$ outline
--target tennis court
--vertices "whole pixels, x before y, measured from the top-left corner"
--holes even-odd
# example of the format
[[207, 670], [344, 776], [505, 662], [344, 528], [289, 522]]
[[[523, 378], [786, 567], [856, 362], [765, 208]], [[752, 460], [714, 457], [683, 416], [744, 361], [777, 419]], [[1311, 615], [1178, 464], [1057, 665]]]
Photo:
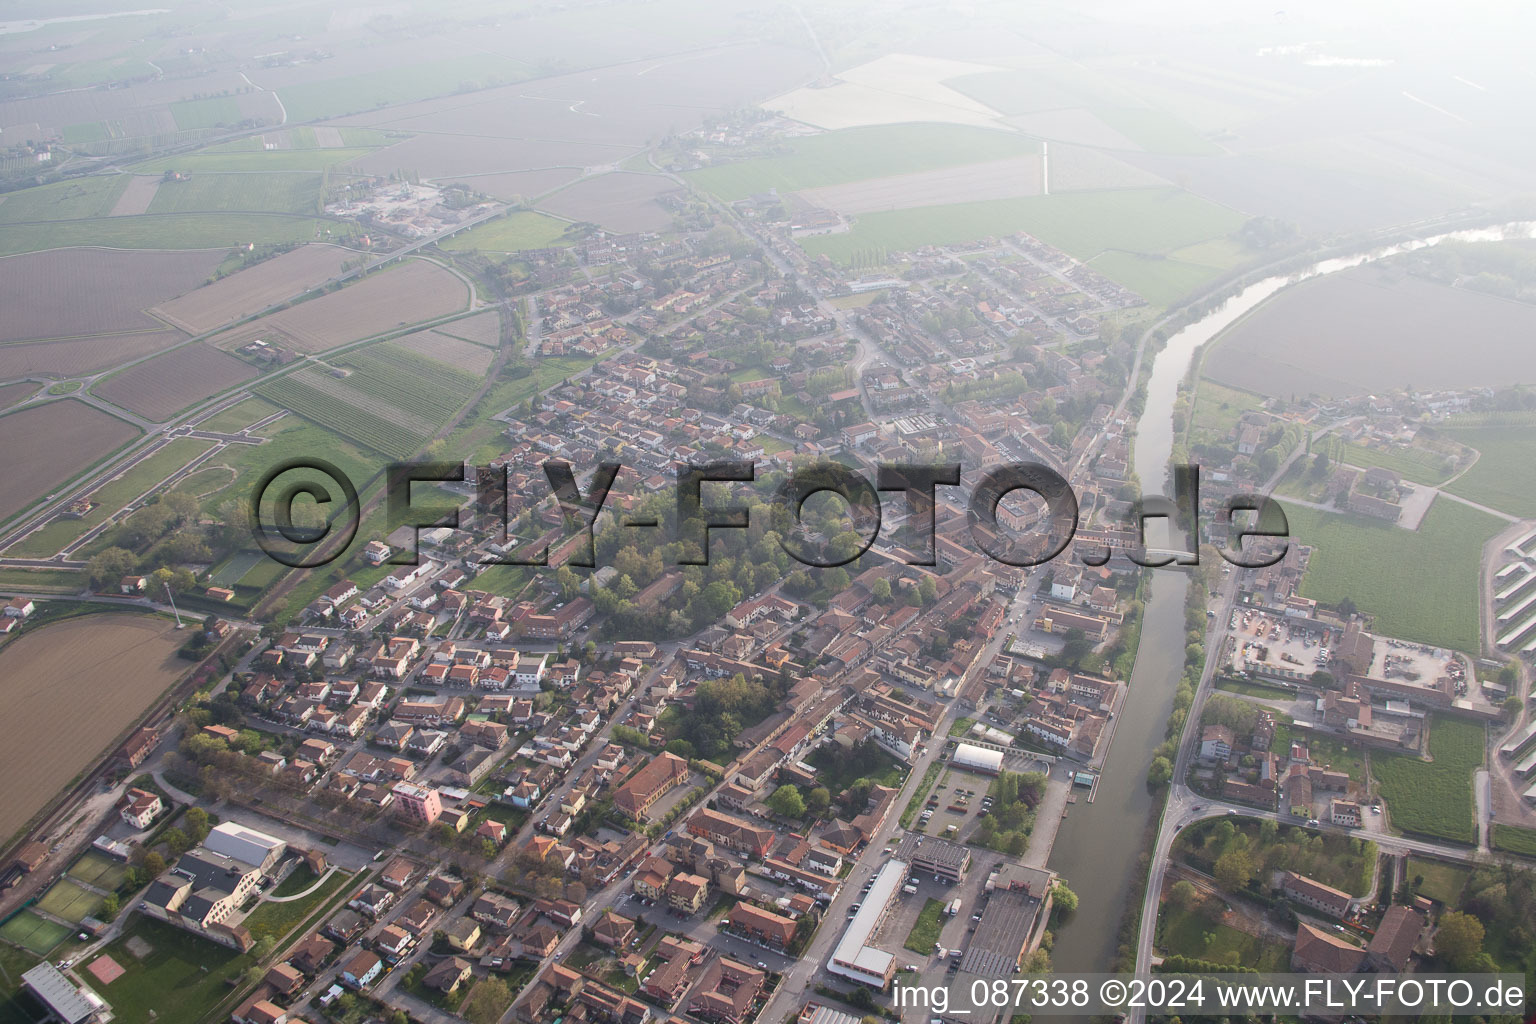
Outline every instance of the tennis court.
[[0, 937], [35, 953], [40, 956], [45, 956], [72, 933], [66, 926], [43, 918], [29, 909], [16, 915], [0, 926]]
[[94, 915], [100, 908], [103, 902], [102, 896], [83, 887], [68, 877], [63, 877], [51, 887], [37, 903], [39, 908], [55, 916], [77, 924], [86, 917]]
[[96, 851], [86, 851], [68, 870], [68, 874], [81, 881], [107, 891], [117, 890], [123, 883], [127, 875], [127, 865]]

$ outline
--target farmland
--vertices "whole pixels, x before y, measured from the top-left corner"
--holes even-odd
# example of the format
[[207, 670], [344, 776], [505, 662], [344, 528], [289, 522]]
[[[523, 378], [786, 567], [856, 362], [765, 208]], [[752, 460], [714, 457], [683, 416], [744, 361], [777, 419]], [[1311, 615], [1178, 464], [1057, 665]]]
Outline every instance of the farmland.
[[1528, 857], [1536, 858], [1536, 829], [1500, 824], [1495, 824], [1493, 828], [1491, 844], [1494, 849], [1506, 851]]
[[1481, 545], [1498, 530], [1501, 522], [1468, 506], [1442, 499], [1434, 501], [1417, 531], [1407, 531], [1395, 525], [1348, 515], [1285, 505], [1292, 539], [1315, 548], [1300, 590], [1302, 595], [1330, 605], [1348, 596], [1361, 610], [1373, 616], [1377, 632], [1469, 652], [1479, 651], [1478, 580]]
[[902, 209], [941, 204], [956, 196], [967, 196], [971, 201], [1040, 195], [1043, 184], [1041, 162], [1038, 156], [1032, 155], [821, 187], [800, 192], [800, 197], [816, 206], [834, 210], [845, 215], [855, 215], [883, 210]]
[[1295, 285], [1264, 303], [1226, 333], [1204, 362], [1208, 377], [1271, 396], [1342, 395], [1422, 386], [1429, 382], [1442, 389], [1536, 383], [1536, 351], [1527, 342], [1536, 327], [1536, 307], [1396, 273], [1390, 264], [1340, 272]]
[[0, 417], [0, 476], [11, 482], [0, 494], [0, 519], [8, 518], [138, 435], [138, 431], [129, 424], [72, 398], [29, 407]]
[[186, 335], [176, 331], [164, 330], [22, 344], [0, 345], [0, 378], [21, 377], [39, 374], [67, 377], [95, 373], [166, 349], [186, 341]]
[[1477, 449], [1479, 457], [1467, 472], [1447, 488], [1450, 492], [1510, 514], [1525, 517], [1536, 516], [1536, 486], [1530, 480], [1530, 468], [1536, 460], [1536, 432], [1527, 427], [1505, 426], [1450, 428], [1442, 432], [1448, 437]]
[[672, 222], [671, 214], [656, 202], [656, 196], [677, 190], [678, 186], [670, 178], [660, 175], [625, 172], [614, 172], [582, 179], [549, 195], [539, 203], [541, 209], [572, 220], [595, 223], [608, 230], [623, 232], [658, 231], [668, 228]]
[[195, 425], [200, 429], [216, 432], [237, 432], [278, 411], [277, 407], [257, 397], [251, 397], [198, 421]]
[[468, 300], [467, 288], [461, 280], [437, 265], [423, 260], [412, 260], [402, 265], [390, 266], [343, 288], [264, 317], [243, 329], [216, 337], [212, 344], [225, 349], [236, 348], [262, 336], [268, 328], [274, 328], [289, 340], [283, 344], [307, 353], [318, 352], [463, 310]]
[[1186, 436], [1190, 443], [1222, 444], [1230, 439], [1238, 421], [1243, 413], [1259, 408], [1262, 400], [1252, 393], [1226, 387], [1207, 380], [1200, 380], [1196, 388], [1192, 412], [1189, 418]]
[[304, 370], [265, 383], [256, 388], [262, 395], [319, 424], [332, 429], [362, 445], [391, 456], [404, 457], [419, 449], [436, 429], [479, 385], [474, 376], [389, 343], [348, 355], [344, 362], [353, 372], [343, 381], [316, 370]]
[[320, 174], [314, 173], [228, 174], [198, 173], [185, 180], [165, 182], [160, 185], [147, 212], [153, 214], [231, 211], [311, 214], [318, 212]]
[[113, 217], [142, 215], [148, 212], [162, 181], [158, 176], [146, 175], [135, 175], [130, 177], [128, 185], [117, 199], [107, 215]]
[[372, 152], [370, 148], [350, 147], [342, 148], [291, 149], [275, 151], [210, 149], [192, 154], [160, 158], [132, 167], [136, 174], [162, 174], [167, 171], [177, 171], [193, 175], [216, 172], [317, 172], [336, 165], [357, 160]]
[[256, 213], [196, 213], [120, 217], [41, 224], [10, 225], [0, 237], [0, 256], [64, 247], [97, 245], [128, 249], [193, 249], [224, 248], [247, 244], [261, 245], [316, 240], [329, 228], [338, 238], [352, 235], [351, 226], [299, 216]]
[[1477, 835], [1471, 774], [1484, 762], [1485, 732], [1483, 725], [1442, 715], [1429, 719], [1429, 749], [1433, 760], [1428, 763], [1408, 754], [1373, 753], [1371, 767], [1380, 794], [1388, 806], [1392, 825], [1401, 831], [1465, 843], [1475, 843]]
[[[200, 286], [217, 266], [222, 254], [213, 252], [157, 253], [118, 252], [99, 249], [73, 249], [23, 255], [0, 260], [0, 305], [7, 313], [0, 321], [0, 342], [73, 337], [123, 331], [146, 331], [164, 327], [142, 310]], [[84, 293], [90, 301], [77, 301]], [[1, 367], [0, 374], [11, 376]]]
[[352, 250], [326, 244], [309, 244], [269, 259], [155, 307], [151, 312], [194, 335], [204, 333], [224, 324], [241, 319], [324, 283], [341, 272], [345, 262], [356, 255]]
[[181, 409], [226, 390], [256, 375], [256, 370], [239, 359], [201, 343], [194, 343], [163, 353], [118, 373], [92, 388], [94, 394], [155, 422], [164, 422]]
[[469, 374], [480, 375], [488, 368], [494, 358], [494, 353], [487, 347], [467, 341], [439, 331], [434, 330], [418, 332], [399, 339], [395, 344], [400, 347], [423, 357]]
[[487, 53], [469, 52], [458, 56], [428, 61], [413, 65], [290, 86], [280, 89], [279, 96], [293, 121], [306, 121], [334, 117], [463, 91], [467, 82], [479, 87], [518, 81], [528, 77], [528, 68], [521, 62]]
[[9, 554], [20, 557], [53, 555], [90, 528], [99, 524], [109, 515], [147, 491], [169, 475], [212, 447], [213, 442], [192, 438], [176, 438], [120, 475], [97, 488], [89, 497], [98, 506], [80, 519], [55, 519], [7, 550]]
[[186, 100], [170, 104], [170, 110], [179, 130], [186, 130], [224, 126], [233, 126], [244, 119], [237, 98], [230, 96], [219, 96], [202, 99]]
[[786, 141], [789, 153], [696, 170], [686, 175], [695, 185], [730, 202], [774, 189], [786, 192], [925, 171], [952, 166], [1038, 154], [1038, 144], [1021, 136], [977, 127], [935, 124], [915, 124], [852, 128]]
[[1147, 189], [1100, 193], [1074, 193], [965, 203], [872, 213], [859, 218], [853, 229], [845, 233], [804, 238], [801, 245], [813, 256], [825, 254], [840, 262], [849, 263], [856, 252], [873, 248], [902, 251], [930, 244], [947, 244], [1025, 232], [1086, 261], [1109, 249], [1152, 254], [1163, 253], [1231, 233], [1242, 223], [1242, 215], [1175, 189]]
[[515, 211], [445, 240], [439, 245], [448, 252], [472, 250], [513, 253], [520, 250], [543, 248], [559, 244], [569, 224], [564, 221], [533, 211]]
[[5, 202], [0, 205], [0, 224], [14, 224], [22, 222], [86, 219], [107, 216], [128, 184], [129, 178], [122, 175], [98, 175], [7, 193]]
[[[188, 669], [175, 654], [182, 641], [172, 621], [148, 615], [111, 614], [76, 617], [29, 631], [0, 650], [0, 689], [7, 711], [5, 725], [12, 766], [5, 799], [0, 802], [0, 834], [13, 834], [72, 778], [100, 754]], [[58, 695], [66, 691], [72, 704], [93, 709], [89, 716], [59, 715]]]

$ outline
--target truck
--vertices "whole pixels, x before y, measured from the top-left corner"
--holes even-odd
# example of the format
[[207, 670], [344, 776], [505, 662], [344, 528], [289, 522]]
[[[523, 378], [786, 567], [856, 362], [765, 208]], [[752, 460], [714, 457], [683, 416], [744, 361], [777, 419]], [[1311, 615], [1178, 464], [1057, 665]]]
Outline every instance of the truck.
[[957, 896], [951, 901], [946, 910], [947, 915], [951, 917], [957, 916], [961, 908], [961, 898]]

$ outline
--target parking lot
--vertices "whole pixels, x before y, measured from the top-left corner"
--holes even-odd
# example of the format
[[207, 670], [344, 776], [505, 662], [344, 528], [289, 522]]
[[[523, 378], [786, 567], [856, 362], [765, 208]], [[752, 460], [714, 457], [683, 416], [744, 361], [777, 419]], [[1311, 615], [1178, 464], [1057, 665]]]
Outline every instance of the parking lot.
[[954, 767], [949, 765], [941, 774], [917, 820], [913, 824], [913, 829], [927, 835], [961, 840], [974, 829], [978, 817], [990, 806], [986, 797], [992, 779], [988, 776]]
[[1329, 645], [1333, 637], [1327, 632], [1301, 626], [1287, 618], [1248, 609], [1239, 608], [1232, 611], [1227, 626], [1236, 640], [1232, 650], [1231, 668], [1235, 671], [1245, 671], [1284, 677], [1308, 677], [1315, 671], [1328, 669], [1332, 657]]

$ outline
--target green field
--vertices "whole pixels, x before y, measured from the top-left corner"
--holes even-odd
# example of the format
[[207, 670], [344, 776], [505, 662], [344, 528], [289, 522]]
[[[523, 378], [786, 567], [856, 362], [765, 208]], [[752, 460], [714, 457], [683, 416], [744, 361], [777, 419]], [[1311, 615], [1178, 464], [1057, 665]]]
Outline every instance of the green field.
[[372, 148], [348, 147], [349, 148], [270, 150], [232, 150], [213, 148], [189, 154], [157, 158], [130, 168], [135, 174], [155, 174], [173, 170], [188, 174], [219, 172], [317, 172], [329, 167], [357, 160], [372, 152]]
[[439, 246], [445, 250], [452, 251], [473, 250], [512, 253], [520, 250], [542, 248], [558, 244], [569, 226], [567, 222], [534, 211], [514, 211], [444, 241]]
[[1375, 618], [1375, 632], [1469, 652], [1479, 651], [1478, 583], [1481, 546], [1503, 526], [1499, 520], [1463, 505], [1442, 499], [1434, 502], [1417, 531], [1346, 514], [1326, 512], [1285, 504], [1291, 538], [1314, 548], [1300, 593], [1330, 606], [1347, 597]]
[[22, 994], [21, 976], [39, 962], [39, 957], [28, 951], [0, 943], [0, 1024], [35, 1024], [46, 1019], [46, 1013], [32, 997]]
[[1088, 264], [1095, 270], [1138, 294], [1152, 306], [1167, 308], [1209, 283], [1232, 267], [1192, 263], [1174, 256], [1150, 255], [1112, 251], [1106, 251], [1093, 258]]
[[484, 52], [467, 52], [459, 56], [351, 76], [292, 85], [277, 91], [291, 122], [301, 122], [327, 118], [523, 80], [530, 77], [530, 68], [526, 63]]
[[172, 213], [219, 212], [316, 213], [320, 187], [320, 175], [315, 173], [232, 174], [199, 173], [183, 181], [162, 182], [148, 210], [149, 215]]
[[1527, 518], [1536, 516], [1536, 484], [1531, 475], [1531, 466], [1536, 463], [1536, 430], [1526, 427], [1510, 426], [1444, 429], [1444, 435], [1477, 449], [1480, 455], [1474, 465], [1462, 476], [1446, 488], [1450, 492], [1509, 514]]
[[128, 174], [94, 175], [6, 193], [4, 202], [0, 202], [0, 224], [14, 224], [20, 222], [85, 219], [107, 216], [131, 179]]
[[41, 557], [54, 554], [168, 476], [213, 447], [214, 442], [192, 438], [176, 438], [113, 481], [108, 482], [90, 496], [99, 505], [81, 519], [56, 519], [28, 536], [8, 550], [9, 554], [20, 557]]
[[[259, 394], [322, 426], [326, 426], [361, 445], [397, 458], [412, 454], [426, 442], [431, 429], [445, 421], [475, 390], [479, 381], [471, 375], [386, 342], [355, 351], [339, 361], [354, 371], [330, 392], [289, 375], [261, 384], [255, 389]], [[358, 405], [337, 399], [337, 393], [357, 395]], [[390, 416], [391, 409], [405, 416]]]
[[0, 925], [0, 938], [19, 946], [40, 956], [45, 956], [71, 934], [71, 929], [64, 925], [44, 918], [30, 910], [25, 910]]
[[170, 111], [175, 120], [177, 128], [182, 131], [218, 127], [232, 127], [239, 124], [244, 118], [237, 99], [231, 96], [212, 97], [170, 103]]
[[1200, 135], [1186, 122], [1172, 114], [1157, 109], [1102, 106], [1093, 108], [1093, 113], [1110, 126], [1149, 153], [1180, 155], [1210, 155], [1222, 153], [1220, 148]]
[[1285, 971], [1289, 965], [1289, 950], [1280, 942], [1268, 942], [1208, 918], [1199, 911], [1185, 911], [1165, 902], [1161, 907], [1157, 928], [1157, 946], [1166, 955], [1180, 955], [1235, 966], [1249, 967], [1262, 971]]
[[1312, 763], [1328, 766], [1334, 770], [1347, 772], [1352, 780], [1364, 784], [1366, 780], [1364, 754], [1360, 747], [1329, 737], [1314, 733], [1310, 733], [1300, 738], [1309, 747]]
[[1243, 215], [1176, 189], [1141, 189], [1104, 192], [1071, 193], [1013, 199], [991, 200], [864, 214], [847, 233], [802, 238], [801, 245], [812, 256], [826, 254], [838, 262], [851, 263], [859, 253], [880, 249], [899, 252], [927, 245], [951, 244], [1024, 231], [1084, 261], [1111, 250], [1154, 256], [1233, 232], [1243, 223]]
[[982, 128], [935, 123], [850, 128], [786, 141], [785, 154], [710, 167], [684, 174], [697, 186], [730, 202], [774, 189], [785, 192], [1039, 153], [1038, 143], [1018, 135]]
[[1433, 486], [1443, 483], [1451, 474], [1446, 471], [1447, 457], [1420, 447], [1403, 447], [1387, 450], [1350, 443], [1341, 444], [1335, 443], [1326, 449], [1331, 459], [1364, 468], [1379, 467], [1396, 473], [1408, 481]]
[[[232, 993], [227, 980], [236, 978], [252, 962], [249, 954], [240, 954], [165, 923], [138, 916], [130, 923], [124, 934], [107, 945], [103, 951], [127, 971], [115, 981], [105, 986], [84, 969], [78, 973], [110, 1003], [119, 1021], [154, 1021], [158, 1024], [193, 1024], [204, 1019]], [[137, 936], [151, 948], [141, 961], [127, 947], [127, 939]]]
[[1218, 689], [1264, 699], [1291, 700], [1296, 699], [1296, 691], [1279, 686], [1256, 681], [1246, 680], [1217, 675], [1214, 686]]
[[1264, 400], [1259, 396], [1202, 378], [1198, 382], [1186, 433], [1189, 443], [1224, 444], [1231, 440], [1239, 418], [1246, 412], [1258, 409]]
[[66, 877], [62, 878], [49, 888], [37, 904], [40, 909], [77, 925], [86, 917], [93, 916], [102, 904], [103, 897], [83, 887]]
[[1495, 824], [1492, 830], [1491, 846], [1495, 849], [1530, 857], [1536, 858], [1536, 829], [1500, 824]]
[[1457, 906], [1471, 872], [1468, 868], [1442, 861], [1425, 858], [1409, 857], [1406, 869], [1406, 876], [1410, 881], [1420, 876], [1423, 880], [1419, 888], [1419, 893], [1448, 907]]
[[[321, 149], [314, 128], [304, 125], [297, 125], [287, 130], [291, 150], [265, 150], [265, 139], [276, 133], [270, 131], [259, 135], [251, 135], [206, 147], [200, 152], [207, 154], [232, 153], [275, 153]], [[345, 148], [356, 149], [381, 147], [393, 140], [384, 132], [372, 129], [344, 127], [338, 129]]]
[[218, 248], [249, 244], [263, 245], [324, 239], [341, 242], [355, 233], [353, 225], [307, 217], [256, 213], [193, 213], [185, 214], [150, 215], [10, 225], [0, 235], [0, 256], [70, 246], [99, 246], [134, 249], [185, 249]]
[[930, 954], [937, 943], [944, 923], [943, 912], [946, 904], [937, 899], [929, 898], [918, 916], [904, 942], [904, 948], [920, 954]]
[[1372, 772], [1390, 814], [1392, 825], [1401, 831], [1473, 844], [1477, 836], [1471, 773], [1483, 763], [1486, 730], [1481, 725], [1442, 715], [1429, 719], [1430, 763], [1408, 754], [1378, 753], [1372, 756]]
[[344, 871], [337, 871], [316, 890], [303, 898], [282, 903], [264, 902], [243, 923], [258, 940], [266, 935], [281, 937], [311, 914], [340, 888], [349, 881], [352, 876]]
[[253, 396], [226, 408], [195, 424], [198, 429], [214, 432], [237, 432], [278, 411], [278, 407], [258, 397]]

